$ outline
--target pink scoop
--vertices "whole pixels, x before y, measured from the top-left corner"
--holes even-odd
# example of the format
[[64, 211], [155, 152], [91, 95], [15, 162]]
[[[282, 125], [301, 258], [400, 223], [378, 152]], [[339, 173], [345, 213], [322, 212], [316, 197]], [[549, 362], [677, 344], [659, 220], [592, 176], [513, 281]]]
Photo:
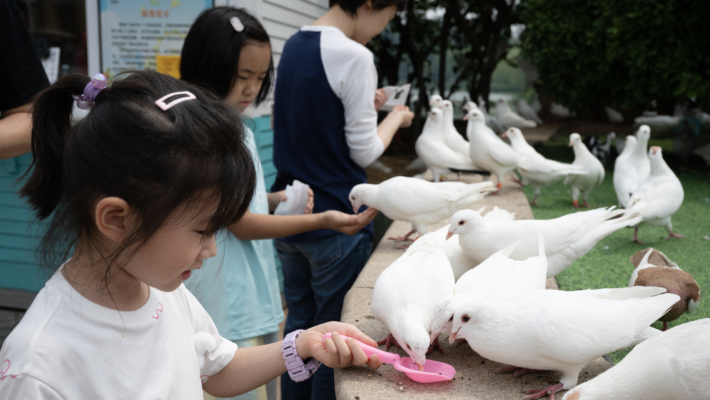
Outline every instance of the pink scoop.
[[[456, 372], [454, 368], [448, 364], [431, 360], [426, 360], [424, 367], [424, 371], [419, 371], [411, 357], [401, 357], [396, 354], [387, 352], [368, 345], [355, 339], [354, 340], [358, 343], [368, 357], [374, 354], [378, 355], [382, 363], [392, 364], [396, 370], [403, 372], [414, 381], [422, 383], [431, 383], [452, 380]], [[331, 337], [331, 333], [324, 335], [323, 340], [327, 338]], [[341, 334], [340, 336], [344, 339], [348, 337]]]

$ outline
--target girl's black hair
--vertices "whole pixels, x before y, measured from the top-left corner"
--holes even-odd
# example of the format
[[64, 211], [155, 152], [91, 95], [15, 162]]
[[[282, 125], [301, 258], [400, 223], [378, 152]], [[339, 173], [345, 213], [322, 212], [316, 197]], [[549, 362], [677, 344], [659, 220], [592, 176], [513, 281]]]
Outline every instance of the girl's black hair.
[[[270, 38], [260, 22], [245, 10], [231, 7], [215, 7], [201, 13], [191, 27], [184, 42], [181, 57], [180, 71], [181, 79], [206, 88], [212, 91], [223, 99], [227, 97], [237, 78], [239, 58], [242, 47], [250, 41], [270, 44]], [[263, 80], [261, 88], [255, 100], [255, 106], [267, 99], [271, 88], [274, 74], [273, 57], [271, 57], [269, 68]], [[244, 26], [244, 30], [238, 33], [230, 22], [231, 17], [238, 17]]]
[[[94, 214], [96, 202], [105, 196], [116, 196], [126, 201], [138, 217], [138, 225], [112, 254], [103, 256], [109, 266], [128, 249], [134, 254], [165, 222], [167, 218], [181, 206], [202, 207], [214, 201], [219, 201], [218, 209], [208, 224], [205, 236], [211, 236], [219, 229], [233, 224], [246, 212], [254, 192], [256, 181], [254, 165], [245, 142], [243, 125], [236, 111], [214, 96], [192, 85], [156, 72], [144, 71], [130, 73], [96, 95], [94, 107], [85, 118], [72, 128], [70, 121], [73, 103], [72, 95], [82, 93], [90, 78], [82, 75], [65, 76], [39, 94], [33, 107], [32, 149], [33, 161], [27, 181], [19, 193], [27, 199], [40, 220], [51, 219], [38, 251], [43, 265], [55, 270], [80, 241], [101, 252]], [[197, 99], [182, 102], [163, 112], [154, 102], [169, 93], [189, 90]], [[108, 267], [103, 281], [108, 278]]]

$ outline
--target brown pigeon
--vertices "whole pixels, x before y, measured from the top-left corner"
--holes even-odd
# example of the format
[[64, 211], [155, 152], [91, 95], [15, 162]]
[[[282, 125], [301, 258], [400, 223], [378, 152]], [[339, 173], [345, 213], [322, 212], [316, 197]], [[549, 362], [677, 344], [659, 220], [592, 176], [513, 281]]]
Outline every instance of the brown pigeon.
[[662, 287], [667, 289], [667, 293], [677, 294], [681, 298], [659, 321], [663, 321], [663, 331], [668, 328], [667, 322], [678, 319], [684, 312], [692, 313], [697, 307], [701, 299], [700, 288], [698, 284], [689, 273], [683, 271], [662, 252], [649, 247], [636, 253], [630, 257], [630, 261], [636, 268], [632, 274], [629, 286], [643, 286]]

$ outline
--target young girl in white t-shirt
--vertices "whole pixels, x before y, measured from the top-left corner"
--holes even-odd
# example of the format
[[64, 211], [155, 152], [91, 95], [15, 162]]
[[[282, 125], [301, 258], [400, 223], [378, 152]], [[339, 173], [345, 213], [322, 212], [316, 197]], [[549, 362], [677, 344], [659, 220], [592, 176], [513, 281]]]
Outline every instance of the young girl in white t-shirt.
[[[283, 342], [237, 350], [237, 345], [221, 337], [208, 314], [182, 284], [205, 259], [216, 255], [215, 232], [238, 221], [248, 208], [255, 186], [255, 169], [244, 141], [244, 129], [237, 112], [216, 98], [191, 85], [155, 72], [134, 72], [106, 89], [106, 78], [98, 74], [91, 78], [75, 75], [64, 77], [45, 91], [35, 101], [32, 132], [33, 168], [21, 191], [40, 220], [48, 220], [47, 230], [39, 250], [43, 265], [56, 270], [0, 350], [0, 399], [201, 399], [203, 390], [218, 397], [234, 396], [253, 389], [287, 371], [295, 381], [309, 378], [321, 363], [336, 368], [367, 364], [376, 369], [381, 364], [375, 355], [369, 359], [355, 341], [337, 336], [323, 341], [324, 333], [337, 331], [375, 346], [373, 341], [351, 325], [334, 322], [287, 334]], [[72, 128], [70, 118], [74, 98], [81, 108], [91, 109], [87, 117]]]

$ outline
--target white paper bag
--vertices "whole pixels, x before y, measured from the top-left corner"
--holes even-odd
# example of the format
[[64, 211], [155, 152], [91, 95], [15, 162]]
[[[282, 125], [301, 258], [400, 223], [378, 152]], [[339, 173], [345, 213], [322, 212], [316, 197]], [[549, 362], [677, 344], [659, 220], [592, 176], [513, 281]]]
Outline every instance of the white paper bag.
[[275, 215], [300, 215], [304, 214], [309, 195], [309, 186], [295, 179], [292, 184], [286, 186], [285, 193], [286, 200], [279, 203], [273, 214]]

